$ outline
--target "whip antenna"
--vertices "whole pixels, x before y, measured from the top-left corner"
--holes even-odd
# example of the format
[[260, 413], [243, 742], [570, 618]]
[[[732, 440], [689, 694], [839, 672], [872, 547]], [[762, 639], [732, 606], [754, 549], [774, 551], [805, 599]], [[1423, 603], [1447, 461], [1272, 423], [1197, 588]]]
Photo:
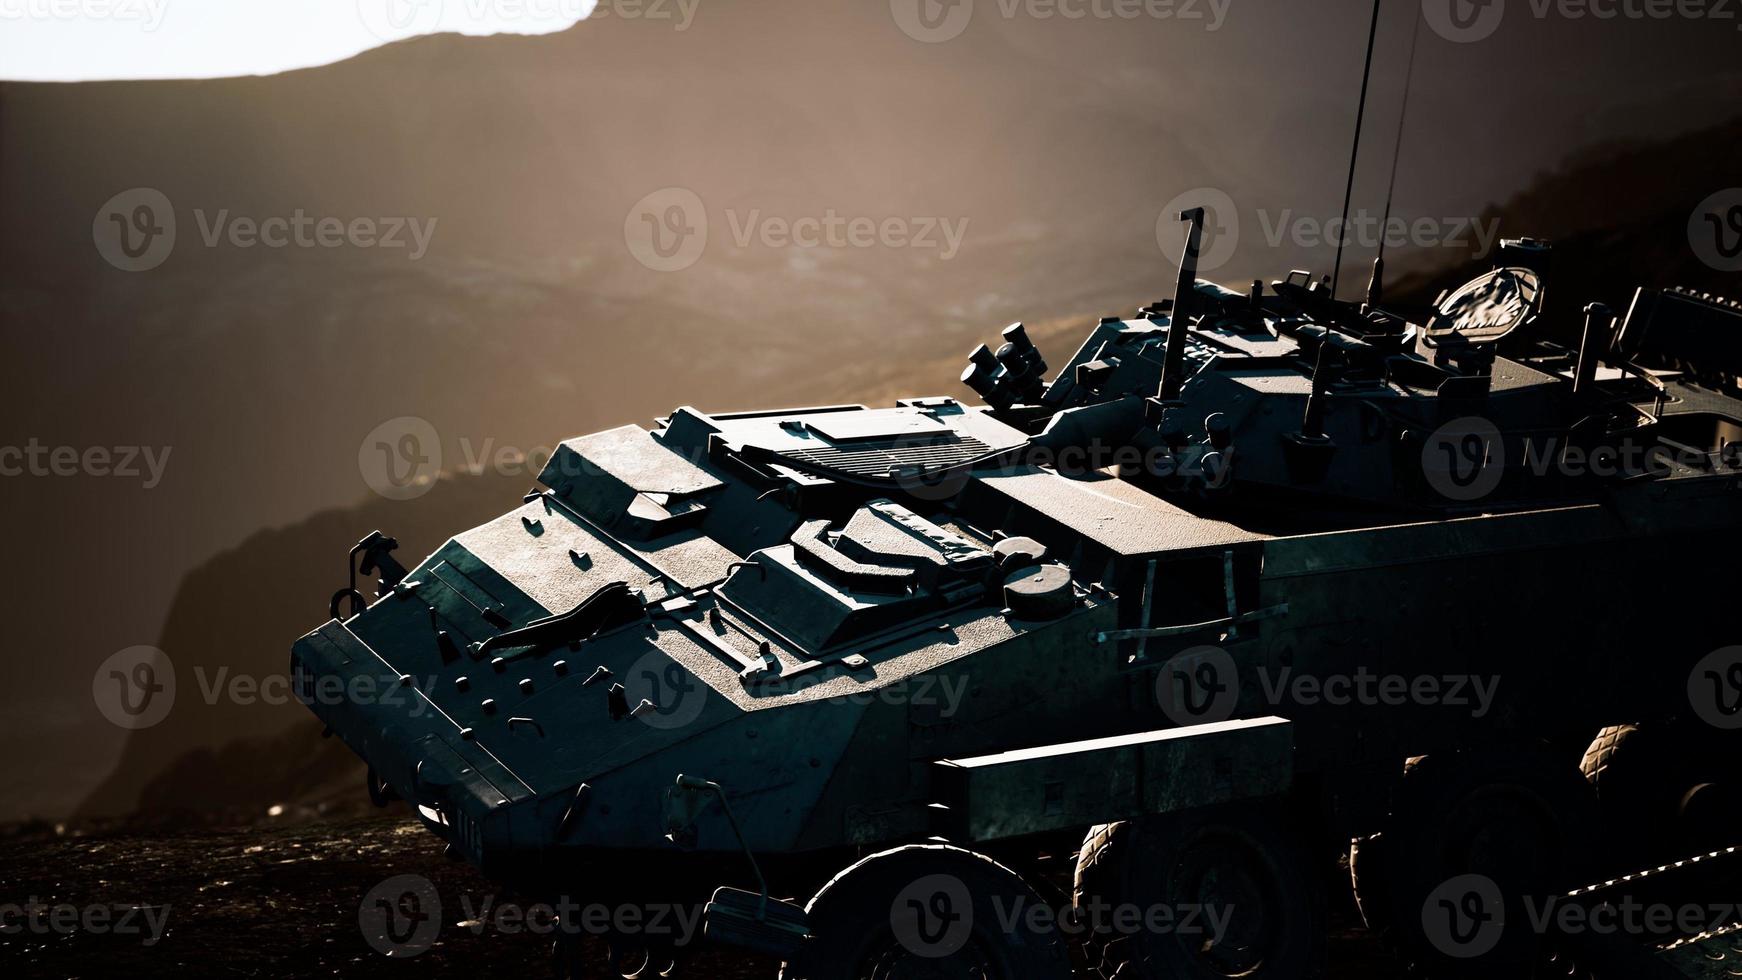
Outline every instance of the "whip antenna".
[[1397, 161], [1404, 150], [1404, 120], [1409, 117], [1409, 89], [1415, 88], [1415, 56], [1416, 42], [1421, 39], [1421, 7], [1416, 7], [1416, 29], [1409, 34], [1409, 63], [1404, 66], [1404, 102], [1397, 112], [1397, 143], [1392, 144], [1392, 180], [1385, 190], [1385, 221], [1380, 221], [1380, 264], [1385, 260], [1385, 228], [1392, 223], [1392, 195], [1397, 192]]
[[1374, 1], [1355, 130], [1342, 214], [1335, 264], [1332, 276], [1331, 299], [1335, 300], [1340, 279], [1340, 270], [1344, 246], [1348, 236], [1348, 214], [1352, 195], [1370, 77], [1380, 11], [1381, 0]]

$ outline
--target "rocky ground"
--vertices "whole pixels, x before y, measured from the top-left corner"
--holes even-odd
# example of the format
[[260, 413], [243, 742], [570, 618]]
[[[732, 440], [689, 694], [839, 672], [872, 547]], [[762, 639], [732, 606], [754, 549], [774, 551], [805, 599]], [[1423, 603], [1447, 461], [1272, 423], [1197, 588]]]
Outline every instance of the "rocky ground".
[[[440, 844], [414, 821], [373, 818], [295, 826], [155, 832], [103, 832], [85, 836], [21, 835], [0, 844], [0, 904], [40, 903], [37, 926], [9, 908], [0, 910], [21, 931], [0, 936], [0, 974], [13, 977], [267, 977], [382, 976], [417, 977], [550, 976], [549, 940], [486, 908], [523, 907], [466, 864], [446, 861]], [[399, 875], [420, 875], [434, 885], [442, 904], [439, 931], [421, 953], [397, 958], [378, 951], [360, 918], [370, 904], [371, 889]], [[741, 957], [716, 956], [696, 959], [696, 976], [730, 978], [772, 975]], [[598, 971], [606, 966], [603, 944], [590, 944], [586, 955]], [[64, 906], [109, 920], [74, 922]]]
[[[112, 830], [73, 835], [42, 828], [16, 830], [0, 844], [0, 924], [21, 929], [0, 935], [0, 975], [11, 977], [533, 977], [550, 977], [549, 938], [520, 923], [521, 897], [505, 893], [468, 865], [445, 860], [440, 843], [404, 815], [237, 829]], [[434, 885], [440, 901], [439, 929], [424, 950], [408, 957], [384, 955], [366, 917], [378, 886], [400, 875], [420, 875]], [[1403, 972], [1343, 913], [1331, 947], [1333, 977], [1365, 980], [1399, 977]], [[686, 963], [681, 975], [709, 980], [767, 980], [775, 975], [775, 964], [736, 954], [703, 953]], [[592, 976], [608, 976], [604, 943], [589, 941], [584, 950]], [[33, 925], [28, 904], [38, 905]]]

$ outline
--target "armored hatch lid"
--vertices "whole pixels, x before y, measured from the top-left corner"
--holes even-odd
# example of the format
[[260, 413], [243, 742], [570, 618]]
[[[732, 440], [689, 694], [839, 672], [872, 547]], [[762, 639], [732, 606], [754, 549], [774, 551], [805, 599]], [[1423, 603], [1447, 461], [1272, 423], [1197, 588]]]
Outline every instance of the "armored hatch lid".
[[[723, 485], [720, 480], [681, 455], [664, 446], [647, 431], [635, 425], [625, 425], [590, 435], [564, 441], [551, 464], [576, 465], [577, 472], [572, 473], [566, 468], [558, 469], [554, 475], [559, 478], [585, 474], [588, 469], [596, 470], [639, 493], [657, 493], [680, 497], [691, 496]], [[540, 480], [553, 488], [551, 467]], [[566, 461], [562, 458], [565, 453], [573, 455], [574, 459]]]
[[872, 500], [856, 511], [840, 534], [831, 534], [826, 518], [802, 524], [787, 543], [756, 552], [752, 565], [739, 567], [719, 590], [721, 597], [750, 611], [817, 652], [943, 606], [956, 604], [984, 591], [982, 571], [992, 562], [992, 550], [888, 500]]
[[1239, 544], [1268, 540], [1272, 535], [1251, 531], [1225, 521], [1195, 515], [1131, 483], [1111, 476], [1069, 477], [1041, 467], [1021, 466], [994, 473], [979, 473], [971, 480], [971, 489], [992, 490], [996, 501], [973, 493], [978, 500], [968, 506], [1000, 514], [999, 524], [1022, 526], [1023, 521], [1005, 522], [1002, 515], [1010, 503], [1050, 520], [1093, 543], [1120, 556], [1226, 548]]
[[810, 417], [804, 420], [805, 426], [832, 441], [841, 442], [871, 439], [923, 438], [946, 435], [950, 429], [935, 416], [915, 410], [901, 409], [868, 409], [860, 412], [836, 413]]
[[1028, 436], [982, 411], [961, 405], [953, 399], [939, 399], [896, 408], [758, 415], [754, 417], [724, 417], [709, 420], [726, 444], [749, 457], [824, 475], [866, 479], [887, 478], [892, 471], [908, 467], [936, 468], [954, 466], [1021, 446]]

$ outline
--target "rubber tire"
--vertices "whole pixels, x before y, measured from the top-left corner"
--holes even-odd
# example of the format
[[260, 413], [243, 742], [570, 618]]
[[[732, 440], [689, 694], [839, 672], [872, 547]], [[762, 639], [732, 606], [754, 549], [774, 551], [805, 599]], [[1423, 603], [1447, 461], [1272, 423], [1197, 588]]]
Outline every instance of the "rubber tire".
[[1350, 883], [1357, 909], [1368, 931], [1386, 945], [1392, 946], [1392, 931], [1396, 925], [1387, 885], [1395, 874], [1393, 870], [1394, 858], [1385, 835], [1377, 834], [1351, 842], [1349, 854]]
[[[1413, 759], [1398, 787], [1393, 810], [1382, 832], [1359, 842], [1351, 851], [1351, 878], [1367, 927], [1391, 948], [1435, 976], [1525, 975], [1542, 951], [1528, 929], [1508, 928], [1492, 953], [1469, 959], [1454, 958], [1431, 945], [1423, 924], [1423, 909], [1433, 891], [1448, 880], [1468, 873], [1485, 874], [1502, 887], [1507, 922], [1529, 922], [1524, 896], [1537, 900], [1582, 882], [1597, 821], [1594, 797], [1578, 771], [1549, 753], [1523, 748], [1486, 756], [1455, 754]], [[1500, 833], [1521, 827], [1520, 819], [1475, 823], [1491, 799], [1519, 816], [1535, 820], [1538, 832], [1531, 838], [1506, 839], [1472, 838], [1473, 826]]]
[[[1388, 947], [1396, 949], [1400, 944], [1393, 934], [1397, 922], [1390, 891], [1397, 861], [1390, 841], [1382, 831], [1373, 835], [1351, 841], [1349, 853], [1350, 884], [1357, 908], [1368, 931]], [[1417, 756], [1404, 760], [1403, 779], [1409, 779], [1414, 771], [1426, 763], [1426, 756]]]
[[[1596, 795], [1603, 819], [1603, 853], [1615, 856], [1616, 866], [1603, 869], [1610, 874], [1626, 873], [1739, 843], [1731, 829], [1740, 822], [1737, 797], [1742, 781], [1737, 778], [1742, 747], [1735, 737], [1696, 725], [1630, 724], [1603, 728], [1585, 751], [1580, 768]], [[1689, 813], [1693, 789], [1703, 786], [1704, 801], [1719, 800], [1712, 813]]]
[[[1273, 946], [1258, 964], [1237, 974], [1255, 980], [1299, 980], [1319, 976], [1323, 969], [1326, 934], [1326, 900], [1322, 882], [1312, 871], [1306, 850], [1290, 831], [1281, 807], [1258, 804], [1233, 804], [1092, 827], [1079, 853], [1073, 896], [1080, 915], [1092, 926], [1091, 902], [1145, 909], [1190, 903], [1192, 898], [1166, 894], [1169, 885], [1155, 877], [1177, 871], [1196, 845], [1219, 836], [1246, 848], [1270, 874], [1267, 883], [1269, 911], [1280, 923]], [[1227, 976], [1201, 954], [1203, 944], [1172, 932], [1119, 935], [1105, 929], [1086, 933], [1083, 944], [1090, 975], [1107, 980], [1195, 980]]]
[[781, 980], [866, 980], [874, 960], [899, 948], [892, 923], [896, 901], [909, 886], [934, 876], [951, 876], [962, 884], [971, 902], [969, 942], [975, 944], [991, 964], [993, 973], [984, 980], [1072, 980], [1068, 945], [1056, 928], [1004, 930], [1002, 923], [1015, 907], [1025, 910], [1044, 906], [1044, 901], [1019, 875], [988, 857], [950, 845], [910, 845], [872, 855], [850, 866], [822, 887], [806, 907], [812, 935], [808, 951], [782, 966]]

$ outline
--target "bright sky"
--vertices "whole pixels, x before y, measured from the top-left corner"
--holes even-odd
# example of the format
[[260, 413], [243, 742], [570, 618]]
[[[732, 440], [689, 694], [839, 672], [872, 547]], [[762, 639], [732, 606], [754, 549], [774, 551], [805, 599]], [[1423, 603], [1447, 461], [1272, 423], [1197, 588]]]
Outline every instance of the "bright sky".
[[563, 30], [589, 15], [597, 0], [0, 0], [0, 79], [55, 81], [133, 78], [181, 78], [264, 74], [333, 62], [389, 41], [435, 32], [539, 34]]

